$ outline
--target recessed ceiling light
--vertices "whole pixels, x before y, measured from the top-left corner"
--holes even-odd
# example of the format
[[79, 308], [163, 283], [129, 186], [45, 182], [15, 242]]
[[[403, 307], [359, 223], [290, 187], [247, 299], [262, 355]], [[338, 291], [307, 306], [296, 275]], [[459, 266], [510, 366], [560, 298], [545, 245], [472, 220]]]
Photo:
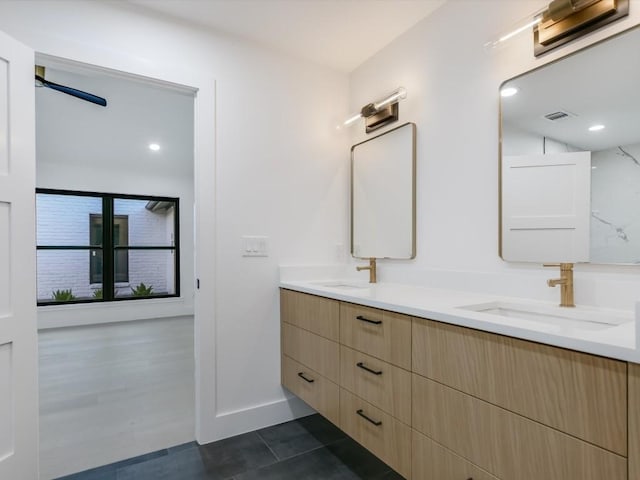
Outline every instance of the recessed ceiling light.
[[503, 98], [510, 97], [518, 93], [518, 89], [514, 87], [506, 87], [502, 89], [500, 93]]
[[160, 145], [156, 143], [152, 143], [148, 145], [148, 148], [152, 151], [159, 151], [160, 149]]
[[588, 130], [592, 132], [600, 131], [604, 129], [605, 127], [605, 126], [601, 124], [590, 126]]

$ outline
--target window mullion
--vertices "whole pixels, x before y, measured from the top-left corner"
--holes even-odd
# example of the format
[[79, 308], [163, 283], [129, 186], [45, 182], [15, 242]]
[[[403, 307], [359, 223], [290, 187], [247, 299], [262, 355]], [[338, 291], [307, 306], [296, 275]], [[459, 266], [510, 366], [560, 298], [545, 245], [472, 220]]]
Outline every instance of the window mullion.
[[113, 198], [109, 196], [104, 196], [102, 201], [103, 227], [103, 236], [102, 240], [103, 244], [103, 299], [106, 301], [113, 300], [115, 296], [114, 252], [113, 243]]

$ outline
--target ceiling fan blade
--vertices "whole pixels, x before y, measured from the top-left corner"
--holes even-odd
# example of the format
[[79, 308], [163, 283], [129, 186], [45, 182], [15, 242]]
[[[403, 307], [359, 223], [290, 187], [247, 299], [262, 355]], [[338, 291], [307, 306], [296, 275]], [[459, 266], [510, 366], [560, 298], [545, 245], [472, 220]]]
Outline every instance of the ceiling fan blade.
[[46, 80], [42, 77], [37, 75], [36, 74], [35, 79], [42, 84], [42, 86], [61, 92], [86, 101], [105, 107], [107, 106], [107, 100], [101, 97], [79, 90], [52, 82]]

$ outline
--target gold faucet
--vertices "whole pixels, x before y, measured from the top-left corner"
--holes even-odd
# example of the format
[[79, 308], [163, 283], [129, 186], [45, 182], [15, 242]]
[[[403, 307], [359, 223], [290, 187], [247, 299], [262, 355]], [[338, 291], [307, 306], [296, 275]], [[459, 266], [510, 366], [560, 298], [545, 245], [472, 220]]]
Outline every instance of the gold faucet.
[[549, 287], [561, 286], [561, 300], [560, 307], [575, 307], [574, 298], [573, 263], [561, 263], [559, 264], [544, 264], [543, 267], [560, 267], [561, 278], [557, 279], [549, 279], [547, 283]]
[[376, 258], [370, 258], [369, 261], [369, 266], [357, 266], [357, 271], [368, 270], [369, 270], [369, 283], [376, 283], [377, 281], [377, 273]]

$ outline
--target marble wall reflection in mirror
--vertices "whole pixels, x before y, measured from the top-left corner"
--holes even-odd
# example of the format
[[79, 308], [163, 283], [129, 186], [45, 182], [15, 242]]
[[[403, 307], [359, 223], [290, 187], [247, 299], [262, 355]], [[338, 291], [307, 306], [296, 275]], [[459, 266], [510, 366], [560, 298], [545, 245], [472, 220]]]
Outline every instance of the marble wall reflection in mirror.
[[351, 254], [357, 258], [383, 258], [410, 259], [415, 257], [415, 138], [416, 128], [414, 123], [408, 123], [355, 145], [351, 149], [352, 184], [351, 195]]
[[501, 234], [500, 254], [506, 261], [556, 262], [565, 261], [622, 264], [640, 264], [640, 48], [640, 28], [636, 27], [581, 51], [507, 81], [501, 87]]

